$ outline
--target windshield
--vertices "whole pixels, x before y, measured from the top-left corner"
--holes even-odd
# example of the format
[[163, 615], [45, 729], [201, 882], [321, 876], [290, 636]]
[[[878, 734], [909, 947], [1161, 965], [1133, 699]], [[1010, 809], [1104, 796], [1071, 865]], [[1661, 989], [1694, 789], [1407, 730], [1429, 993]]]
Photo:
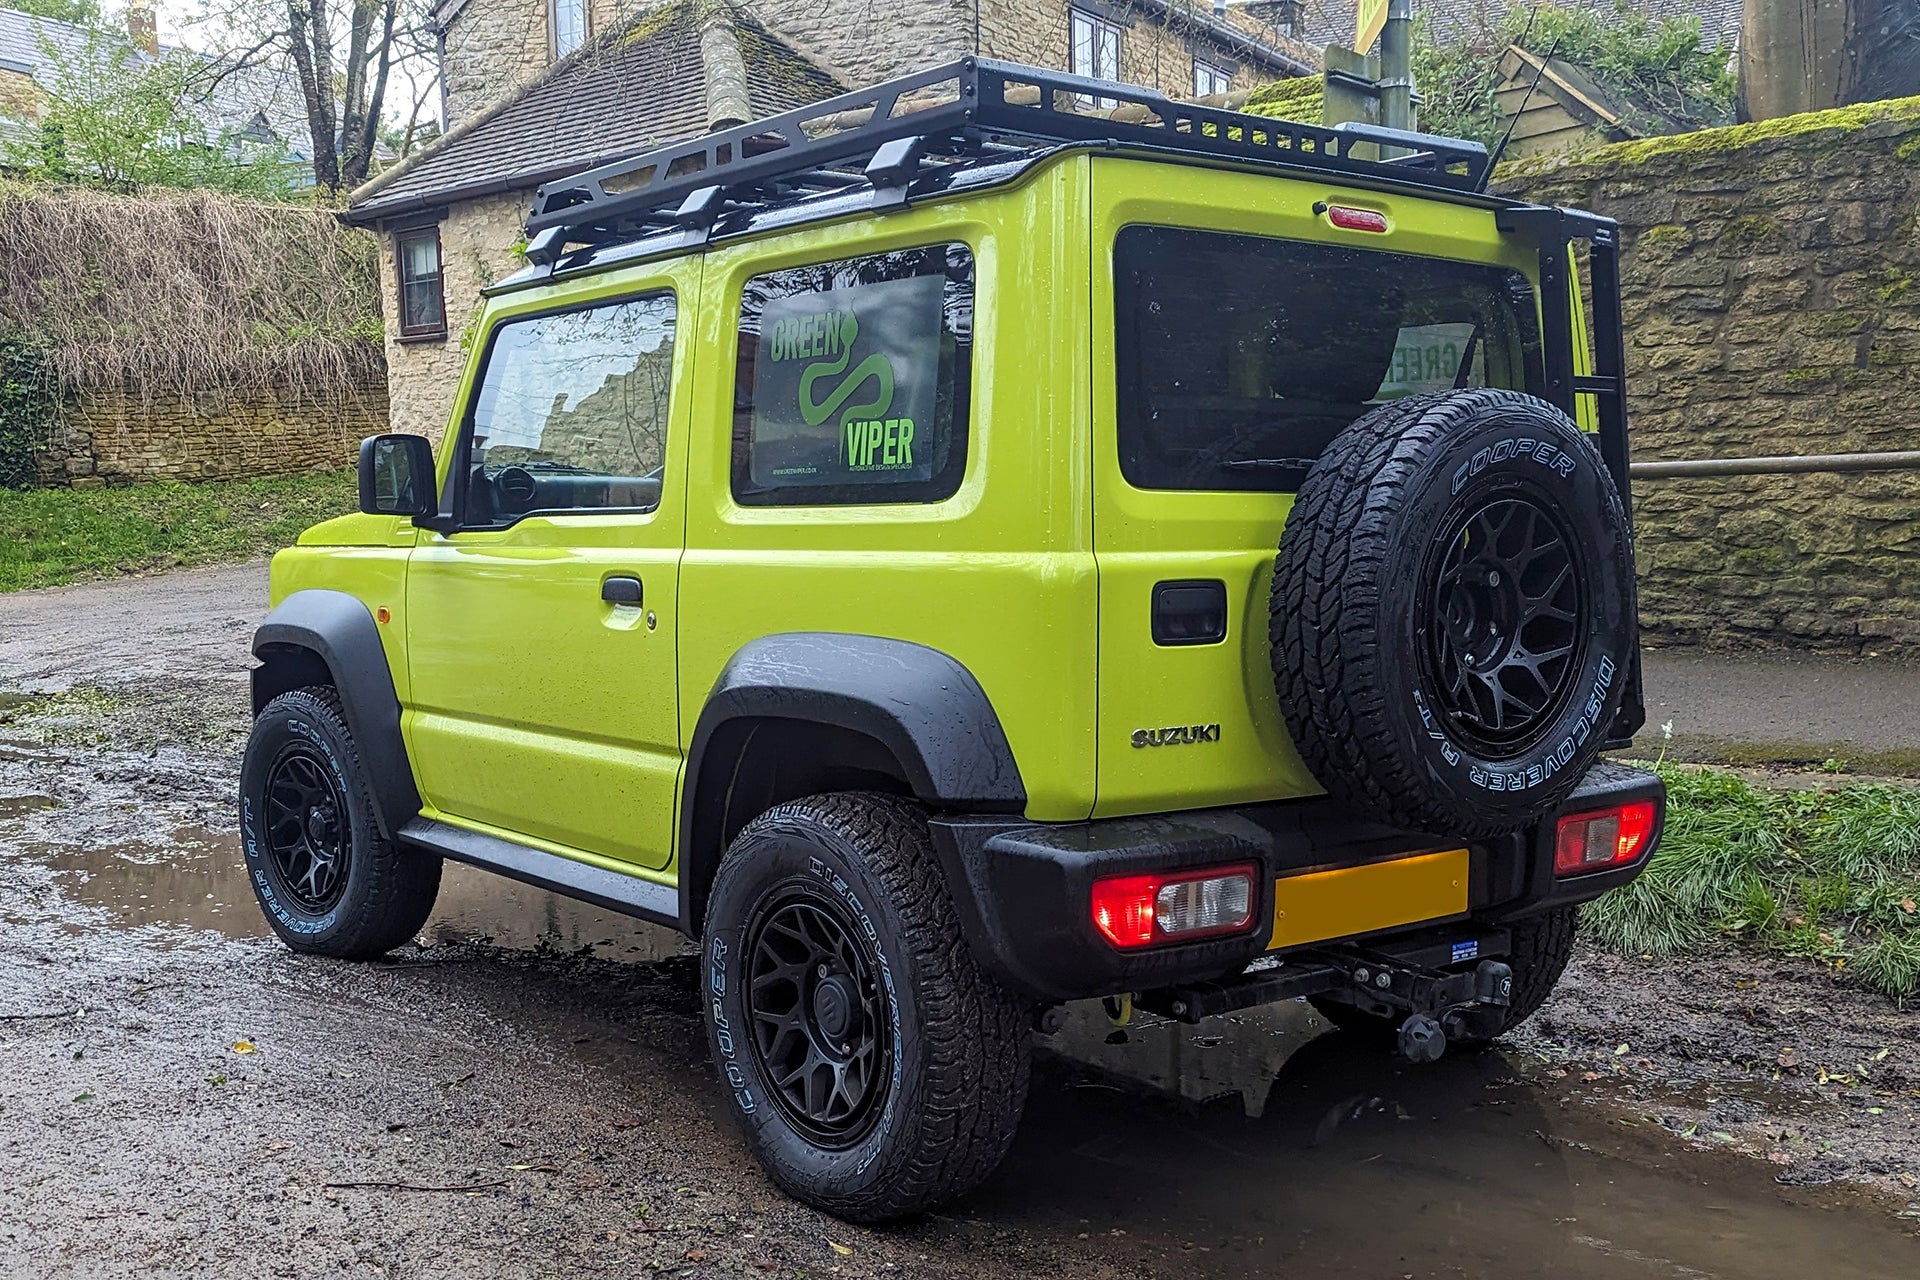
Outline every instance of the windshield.
[[1490, 386], [1539, 392], [1542, 377], [1535, 304], [1528, 278], [1510, 269], [1278, 239], [1135, 225], [1116, 238], [1118, 434], [1123, 475], [1137, 488], [1293, 491], [1331, 439], [1373, 405], [1425, 391]]

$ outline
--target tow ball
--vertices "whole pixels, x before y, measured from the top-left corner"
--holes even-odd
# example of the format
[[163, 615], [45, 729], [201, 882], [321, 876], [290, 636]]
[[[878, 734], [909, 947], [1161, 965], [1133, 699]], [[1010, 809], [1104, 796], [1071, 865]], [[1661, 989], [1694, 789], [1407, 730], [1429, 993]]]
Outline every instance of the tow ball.
[[1415, 1064], [1435, 1062], [1444, 1054], [1449, 1039], [1487, 1039], [1498, 1033], [1511, 1000], [1513, 979], [1510, 967], [1500, 961], [1482, 961], [1471, 973], [1425, 974], [1415, 971], [1356, 968], [1350, 976], [1360, 991], [1356, 1003], [1380, 1013], [1407, 1012], [1397, 1032], [1397, 1051], [1408, 1061]]

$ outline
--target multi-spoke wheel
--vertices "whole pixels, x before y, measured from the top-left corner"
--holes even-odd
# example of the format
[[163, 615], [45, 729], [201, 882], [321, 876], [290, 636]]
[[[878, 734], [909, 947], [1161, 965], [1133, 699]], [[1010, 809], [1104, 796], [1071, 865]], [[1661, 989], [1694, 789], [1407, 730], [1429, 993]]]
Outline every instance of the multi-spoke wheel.
[[267, 812], [266, 832], [269, 855], [287, 894], [303, 909], [321, 915], [337, 903], [345, 888], [351, 847], [345, 820], [345, 800], [323, 757], [312, 746], [299, 742], [286, 747], [270, 768], [265, 789]]
[[374, 810], [370, 782], [335, 692], [318, 686], [273, 698], [255, 720], [241, 769], [240, 812], [244, 856], [251, 883], [270, 926], [294, 950], [347, 958], [371, 958], [408, 941], [426, 920], [437, 895], [441, 868], [438, 858], [398, 846], [382, 836]]
[[849, 1219], [872, 1221], [908, 1215], [960, 1194], [986, 1177], [1005, 1153], [1024, 1103], [1030, 1011], [977, 968], [959, 928], [921, 810], [908, 801], [870, 793], [817, 796], [780, 805], [746, 826], [723, 858], [709, 897], [703, 946], [709, 1030], [714, 1056], [744, 1134], [775, 1181], [796, 1197]]
[[1552, 722], [1568, 695], [1584, 637], [1582, 622], [1588, 611], [1577, 549], [1555, 515], [1532, 497], [1505, 495], [1484, 500], [1458, 513], [1429, 556], [1424, 591], [1414, 600], [1415, 615], [1438, 620], [1428, 631], [1422, 661], [1443, 713], [1457, 734], [1479, 753], [1496, 760], [1525, 751], [1541, 726]]

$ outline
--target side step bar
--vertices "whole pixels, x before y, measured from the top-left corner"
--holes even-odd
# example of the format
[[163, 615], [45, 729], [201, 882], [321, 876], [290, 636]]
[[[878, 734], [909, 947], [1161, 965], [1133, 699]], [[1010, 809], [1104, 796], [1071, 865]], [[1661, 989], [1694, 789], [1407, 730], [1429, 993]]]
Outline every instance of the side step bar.
[[679, 922], [679, 896], [677, 888], [630, 874], [607, 869], [494, 836], [482, 834], [431, 819], [415, 817], [395, 833], [401, 842], [440, 856], [473, 865], [572, 898], [677, 929]]

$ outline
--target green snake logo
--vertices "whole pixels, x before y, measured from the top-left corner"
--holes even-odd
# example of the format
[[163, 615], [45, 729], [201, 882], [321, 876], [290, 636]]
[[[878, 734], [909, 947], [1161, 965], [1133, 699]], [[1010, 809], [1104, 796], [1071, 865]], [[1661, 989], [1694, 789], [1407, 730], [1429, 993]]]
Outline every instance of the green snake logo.
[[817, 426], [840, 412], [860, 387], [870, 379], [878, 382], [876, 393], [870, 401], [847, 410], [848, 417], [884, 418], [892, 404], [894, 389], [894, 375], [890, 361], [880, 353], [871, 354], [845, 376], [824, 401], [815, 401], [814, 384], [821, 379], [838, 376], [846, 370], [859, 329], [858, 318], [850, 310], [840, 318], [840, 354], [837, 360], [815, 362], [802, 372], [799, 389], [799, 409], [808, 426]]

